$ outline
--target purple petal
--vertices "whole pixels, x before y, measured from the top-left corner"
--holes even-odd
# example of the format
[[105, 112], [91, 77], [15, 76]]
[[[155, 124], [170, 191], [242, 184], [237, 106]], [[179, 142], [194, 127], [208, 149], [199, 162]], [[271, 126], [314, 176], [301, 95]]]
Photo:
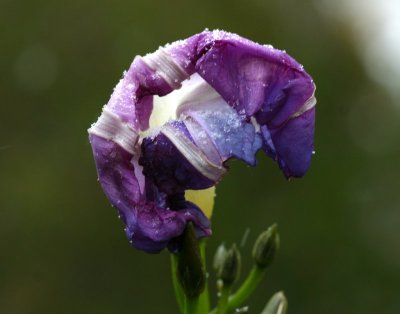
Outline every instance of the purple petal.
[[[260, 135], [256, 133], [254, 126], [250, 123], [246, 122], [243, 118], [238, 115], [236, 111], [229, 106], [217, 103], [216, 106], [202, 110], [196, 110], [195, 108], [185, 111], [185, 115], [191, 119], [185, 118], [185, 124], [195, 130], [202, 130], [202, 132], [194, 132], [191, 134], [193, 138], [201, 138], [195, 142], [200, 142], [205, 136], [209, 137], [223, 162], [232, 157], [242, 160], [253, 167], [256, 163], [255, 155], [262, 145], [261, 139]], [[207, 153], [212, 147], [208, 146], [204, 149]], [[198, 127], [193, 126], [195, 123]]]
[[300, 177], [304, 175], [308, 169], [311, 162], [311, 159], [314, 148], [313, 144], [314, 128], [315, 108], [312, 108], [296, 118], [289, 120], [286, 124], [279, 128], [274, 128], [270, 130], [272, 140], [275, 146], [276, 157], [282, 170], [287, 177]]
[[137, 211], [135, 222], [128, 224], [125, 230], [127, 236], [135, 248], [143, 250], [150, 253], [157, 253], [169, 245], [172, 240], [182, 234], [188, 222], [192, 221], [196, 227], [197, 237], [211, 236], [210, 224], [209, 221], [198, 207], [189, 202], [185, 202], [183, 209], [172, 210], [156, 206], [154, 203], [138, 205], [141, 207]]
[[[195, 64], [195, 70], [240, 114], [244, 114], [248, 117], [254, 116], [259, 124], [276, 133], [311, 100], [312, 100], [315, 88], [312, 78], [305, 72], [302, 66], [286, 53], [268, 46], [263, 46], [233, 34], [219, 31], [204, 32], [191, 38], [187, 44], [171, 45], [170, 50], [177, 58], [177, 62], [184, 64]], [[282, 138], [275, 136], [264, 143], [264, 147], [273, 145], [278, 151], [276, 155], [279, 163], [286, 176], [298, 176], [304, 174], [310, 163], [312, 151], [309, 144], [306, 149], [299, 150], [295, 145], [292, 149], [284, 143], [274, 143]], [[292, 172], [285, 164], [292, 164], [294, 156], [298, 159], [298, 163], [304, 160], [304, 164], [292, 169], [303, 169], [303, 171]], [[313, 142], [313, 132], [302, 132], [298, 132], [311, 137], [306, 141]], [[306, 115], [310, 119], [307, 124], [312, 125], [314, 116]], [[185, 54], [177, 52], [181, 49], [185, 49], [188, 53], [185, 60]], [[270, 151], [269, 156], [276, 156]], [[281, 147], [285, 147], [284, 151], [280, 151]]]
[[[168, 194], [172, 194], [181, 193], [188, 189], [198, 190], [207, 188], [215, 185], [225, 171], [222, 167], [214, 166], [196, 146], [193, 142], [187, 129], [183, 122], [174, 122], [163, 128], [159, 134], [153, 137], [148, 137], [143, 140], [142, 146], [142, 155], [139, 161], [143, 167], [145, 176], [153, 180], [160, 190]], [[210, 175], [206, 172], [203, 173], [199, 170], [205, 168], [209, 165], [213, 166], [217, 172]], [[197, 165], [196, 160], [205, 164], [203, 165]], [[183, 141], [182, 145], [177, 144], [177, 141]], [[192, 153], [190, 156], [185, 153]], [[180, 149], [184, 144], [184, 148]]]
[[113, 206], [117, 208], [121, 218], [126, 225], [125, 231], [131, 243], [137, 248], [152, 253], [158, 252], [167, 246], [170, 240], [181, 235], [188, 221], [192, 221], [199, 237], [207, 236], [211, 234], [209, 222], [200, 209], [190, 202], [182, 201], [171, 201], [171, 197], [159, 192], [151, 181], [141, 175], [141, 169], [137, 172], [132, 161], [132, 155], [113, 142], [91, 134], [90, 140], [95, 158], [100, 182], [107, 197]]
[[124, 76], [117, 85], [107, 105], [108, 109], [120, 117], [124, 121], [129, 123], [135, 130], [143, 130], [148, 128], [149, 119], [152, 109], [152, 95], [165, 95], [172, 91], [173, 89], [156, 71], [152, 69], [139, 57], [134, 59], [134, 60], [128, 71], [124, 72]]

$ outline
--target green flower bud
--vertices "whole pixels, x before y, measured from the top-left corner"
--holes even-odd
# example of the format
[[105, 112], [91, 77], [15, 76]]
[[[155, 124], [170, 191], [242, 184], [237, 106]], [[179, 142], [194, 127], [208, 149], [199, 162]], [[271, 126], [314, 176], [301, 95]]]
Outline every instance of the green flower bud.
[[278, 225], [274, 224], [265, 231], [260, 234], [254, 245], [253, 250], [253, 257], [258, 267], [264, 268], [270, 265], [275, 257], [277, 251], [279, 247], [279, 235], [277, 231], [277, 226]]
[[236, 244], [233, 244], [229, 250], [225, 252], [224, 256], [221, 260], [221, 264], [219, 267], [217, 274], [217, 278], [223, 281], [224, 286], [231, 286], [238, 278], [240, 273], [241, 263], [241, 258], [239, 250], [237, 248]]
[[192, 223], [189, 223], [184, 232], [181, 239], [181, 248], [178, 254], [177, 275], [178, 280], [186, 296], [192, 298], [199, 296], [204, 291], [206, 279], [204, 267], [202, 263], [199, 246]]
[[219, 245], [215, 253], [213, 261], [213, 267], [216, 272], [218, 272], [220, 268], [223, 264], [227, 250], [223, 242], [221, 245]]
[[278, 292], [273, 295], [269, 301], [261, 314], [286, 314], [287, 310], [287, 300], [283, 292]]

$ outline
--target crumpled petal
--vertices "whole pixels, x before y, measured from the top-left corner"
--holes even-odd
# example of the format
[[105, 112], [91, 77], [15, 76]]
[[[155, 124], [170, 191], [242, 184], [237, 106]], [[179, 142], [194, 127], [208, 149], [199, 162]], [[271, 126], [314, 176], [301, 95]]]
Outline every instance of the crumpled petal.
[[[262, 147], [272, 158], [276, 160], [286, 176], [302, 176], [309, 167], [313, 147], [315, 88], [312, 79], [295, 60], [282, 51], [255, 43], [236, 35], [221, 31], [205, 31], [187, 39], [162, 47], [152, 54], [136, 58], [115, 89], [99, 120], [89, 129], [90, 137], [100, 182], [111, 203], [117, 208], [126, 227], [125, 231], [130, 241], [136, 248], [149, 252], [157, 252], [166, 247], [172, 248], [176, 239], [181, 235], [188, 221], [192, 221], [199, 237], [209, 236], [211, 231], [208, 219], [196, 205], [183, 199], [186, 189], [202, 189], [215, 185], [227, 171], [226, 161], [232, 158], [240, 159], [252, 166], [256, 164], [255, 154]], [[161, 97], [180, 90], [188, 92], [177, 107], [175, 121], [170, 121], [156, 130], [149, 130], [149, 121], [153, 111], [154, 96]]]
[[315, 109], [314, 107], [294, 119], [292, 118], [279, 128], [272, 128], [270, 131], [265, 124], [262, 128], [262, 132], [264, 140], [264, 149], [273, 159], [277, 160], [281, 169], [287, 177], [298, 177], [305, 174], [311, 162], [314, 147], [313, 143], [314, 133]]
[[184, 200], [182, 195], [174, 195], [175, 199], [169, 198], [167, 194], [159, 192], [155, 185], [150, 182], [141, 174], [141, 168], [136, 162], [132, 161], [132, 156], [118, 145], [113, 142], [94, 135], [90, 135], [90, 140], [95, 158], [100, 182], [106, 195], [113, 206], [117, 208], [121, 219], [126, 225], [125, 231], [132, 244], [137, 248], [152, 253], [158, 252], [167, 246], [171, 240], [179, 236], [183, 231], [188, 221], [192, 221], [197, 226], [196, 230], [199, 237], [210, 236], [210, 223], [203, 213], [196, 205]]
[[[198, 139], [198, 143], [206, 137], [208, 137], [215, 147], [219, 154], [221, 161], [224, 162], [230, 158], [234, 158], [242, 160], [253, 167], [256, 163], [255, 154], [262, 145], [261, 137], [256, 132], [255, 127], [244, 119], [231, 107], [225, 101], [224, 103], [218, 102], [204, 109], [198, 108], [193, 108], [189, 109], [184, 112], [184, 121], [193, 131], [190, 136]], [[205, 134], [195, 131], [200, 128]], [[204, 147], [204, 151], [209, 151], [210, 147]]]
[[[232, 34], [221, 31], [215, 31], [195, 35], [198, 41], [193, 36], [186, 44], [178, 43], [169, 48], [182, 65], [189, 64], [188, 68], [197, 72], [234, 108], [240, 113], [245, 114], [248, 118], [255, 117], [260, 126], [265, 126], [271, 135], [270, 140], [276, 148], [275, 157], [284, 173], [288, 177], [299, 177], [304, 175], [310, 164], [313, 145], [314, 117], [310, 116], [307, 130], [303, 130], [304, 124], [295, 130], [303, 136], [312, 137], [306, 146], [297, 145], [293, 150], [280, 148], [286, 147], [285, 143], [280, 143], [281, 139], [291, 137], [288, 133], [284, 138], [281, 133], [286, 132], [285, 124], [304, 109], [311, 109], [315, 104], [314, 92], [315, 86], [311, 77], [304, 71], [303, 67], [287, 54], [268, 45], [264, 46]], [[300, 164], [293, 160], [293, 153], [304, 163]], [[181, 50], [186, 50], [191, 53], [185, 55]]]
[[[143, 172], [146, 177], [152, 179], [155, 184], [161, 191], [170, 195], [181, 193], [189, 189], [196, 190], [205, 189], [214, 185], [216, 182], [198, 170], [201, 165], [197, 165], [196, 161], [203, 162], [206, 158], [199, 148], [197, 148], [183, 122], [173, 122], [164, 127], [158, 135], [154, 137], [148, 137], [143, 140], [142, 146], [142, 154], [139, 162], [144, 168]], [[186, 155], [190, 153], [190, 156]]]

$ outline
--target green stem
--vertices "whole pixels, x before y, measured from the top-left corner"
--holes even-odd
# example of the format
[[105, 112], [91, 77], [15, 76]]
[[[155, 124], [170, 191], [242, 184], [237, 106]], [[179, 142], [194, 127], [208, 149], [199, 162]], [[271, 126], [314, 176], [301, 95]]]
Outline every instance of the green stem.
[[237, 308], [245, 302], [248, 297], [252, 294], [261, 281], [265, 273], [265, 269], [262, 269], [254, 265], [248, 276], [244, 282], [238, 290], [234, 294], [229, 297], [228, 304], [228, 312], [233, 310]]
[[[255, 265], [251, 270], [249, 274], [246, 279], [237, 291], [232, 295], [228, 298], [227, 311], [228, 313], [240, 307], [254, 291], [261, 281], [265, 273], [265, 268], [260, 268]], [[219, 314], [218, 308], [214, 308], [209, 314]]]
[[227, 287], [223, 287], [221, 290], [220, 298], [219, 299], [216, 314], [226, 314], [228, 310], [228, 302], [230, 291], [231, 289]]
[[[204, 290], [199, 297], [199, 306], [200, 312], [201, 314], [209, 312], [210, 304], [208, 286], [208, 281], [206, 277], [205, 288]], [[200, 253], [201, 255], [202, 263], [204, 266], [205, 272], [206, 270], [206, 255], [205, 251], [206, 245], [206, 239], [201, 239], [199, 242]]]
[[185, 297], [184, 304], [184, 314], [202, 314], [204, 313], [199, 313], [199, 298], [193, 298]]
[[184, 313], [184, 294], [181, 288], [177, 279], [177, 273], [176, 275], [177, 265], [178, 259], [176, 255], [171, 253], [170, 255], [171, 257], [171, 267], [172, 281], [176, 299], [179, 307], [180, 313]]

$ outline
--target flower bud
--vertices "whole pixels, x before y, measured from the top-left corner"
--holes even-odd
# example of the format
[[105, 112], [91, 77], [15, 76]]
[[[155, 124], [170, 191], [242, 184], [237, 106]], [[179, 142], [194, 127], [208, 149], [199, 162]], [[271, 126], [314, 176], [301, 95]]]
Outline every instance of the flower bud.
[[283, 292], [278, 292], [273, 295], [269, 301], [261, 314], [286, 314], [287, 310], [287, 300]]
[[260, 234], [254, 245], [253, 250], [253, 257], [258, 267], [264, 268], [270, 265], [275, 257], [277, 251], [279, 247], [279, 235], [277, 231], [277, 226], [278, 225], [274, 224], [265, 231]]
[[181, 240], [182, 241], [180, 250], [178, 254], [177, 275], [180, 284], [187, 297], [193, 298], [199, 296], [205, 288], [206, 277], [204, 268], [202, 263], [198, 241], [196, 237], [194, 228], [192, 223], [188, 223]]
[[227, 251], [227, 250], [224, 243], [223, 243], [219, 245], [215, 253], [213, 261], [213, 267], [216, 272], [218, 272], [220, 268], [223, 264]]
[[236, 244], [233, 244], [229, 250], [225, 252], [220, 265], [217, 273], [217, 277], [223, 281], [224, 286], [231, 286], [238, 278], [240, 273], [241, 263], [241, 258], [239, 250], [237, 248]]

